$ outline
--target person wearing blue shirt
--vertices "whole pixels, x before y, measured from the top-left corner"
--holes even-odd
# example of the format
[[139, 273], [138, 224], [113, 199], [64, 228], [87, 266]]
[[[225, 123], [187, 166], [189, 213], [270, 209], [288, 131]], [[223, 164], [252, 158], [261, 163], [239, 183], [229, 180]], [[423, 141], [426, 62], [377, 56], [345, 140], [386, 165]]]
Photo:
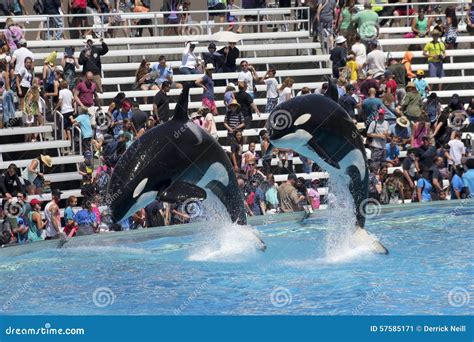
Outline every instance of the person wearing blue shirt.
[[152, 69], [152, 75], [154, 76], [155, 80], [155, 84], [157, 84], [161, 88], [161, 84], [165, 81], [169, 81], [172, 85], [173, 79], [173, 71], [171, 67], [166, 64], [167, 62], [166, 57], [162, 55], [163, 56], [159, 56], [158, 63], [153, 66]]
[[72, 116], [70, 117], [73, 124], [77, 126], [78, 125], [80, 126], [82, 139], [82, 147], [83, 151], [87, 151], [91, 149], [91, 141], [93, 136], [93, 132], [91, 124], [90, 115], [86, 112], [79, 115], [74, 119]]
[[464, 171], [462, 167], [457, 167], [454, 175], [451, 181], [451, 199], [462, 199], [462, 192], [464, 187], [464, 183], [462, 179], [463, 171]]
[[83, 208], [74, 215], [74, 220], [78, 225], [78, 229], [76, 234], [77, 236], [84, 235], [90, 235], [94, 233], [97, 228], [97, 221], [96, 216], [91, 207], [91, 202], [87, 200], [84, 200], [82, 207]]
[[391, 142], [386, 144], [386, 159], [387, 163], [391, 166], [397, 166], [399, 163], [399, 158], [400, 150], [397, 144], [397, 139], [396, 137], [392, 137]]
[[397, 118], [395, 123], [391, 125], [390, 126], [390, 134], [399, 138], [401, 143], [404, 144], [409, 144], [411, 141], [411, 129], [410, 127], [411, 123], [409, 119], [405, 116], [400, 116], [402, 117]]
[[429, 180], [429, 171], [424, 171], [422, 175], [422, 178], [419, 179], [417, 183], [417, 193], [418, 201], [421, 202], [427, 202], [431, 201], [431, 192], [433, 188], [432, 185]]
[[462, 178], [464, 185], [468, 188], [471, 198], [474, 198], [474, 158], [468, 158], [466, 162], [466, 166], [469, 170], [463, 174]]

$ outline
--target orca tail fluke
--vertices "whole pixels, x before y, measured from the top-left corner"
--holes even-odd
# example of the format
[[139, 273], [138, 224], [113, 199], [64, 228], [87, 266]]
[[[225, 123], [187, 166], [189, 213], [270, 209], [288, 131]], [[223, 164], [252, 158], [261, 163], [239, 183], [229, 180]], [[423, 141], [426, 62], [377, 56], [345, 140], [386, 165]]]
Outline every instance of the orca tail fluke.
[[190, 86], [188, 83], [184, 83], [181, 94], [179, 96], [178, 101], [175, 108], [173, 119], [175, 120], [188, 121], [189, 119], [188, 114], [189, 96], [189, 92]]
[[325, 96], [331, 99], [335, 102], [338, 103], [339, 96], [336, 83], [335, 83], [334, 79], [329, 76], [327, 76], [325, 77], [328, 83], [328, 86]]

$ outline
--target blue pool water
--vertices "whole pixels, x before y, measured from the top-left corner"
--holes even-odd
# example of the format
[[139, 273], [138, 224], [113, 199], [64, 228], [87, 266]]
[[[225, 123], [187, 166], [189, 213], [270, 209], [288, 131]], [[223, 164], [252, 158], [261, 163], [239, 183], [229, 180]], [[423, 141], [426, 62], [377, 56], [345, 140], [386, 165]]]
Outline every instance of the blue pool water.
[[474, 205], [456, 206], [385, 213], [369, 219], [367, 229], [378, 237], [391, 252], [388, 256], [374, 254], [364, 249], [353, 249], [328, 245], [328, 236], [339, 227], [332, 227], [326, 216], [304, 223], [279, 223], [257, 227], [269, 247], [265, 253], [257, 251], [249, 233], [223, 227], [217, 235], [206, 232], [191, 236], [166, 238], [123, 246], [66, 248], [61, 250], [50, 249], [2, 260], [0, 266], [0, 309], [3, 314], [106, 314], [229, 315], [294, 314], [314, 315], [473, 314], [473, 275]]

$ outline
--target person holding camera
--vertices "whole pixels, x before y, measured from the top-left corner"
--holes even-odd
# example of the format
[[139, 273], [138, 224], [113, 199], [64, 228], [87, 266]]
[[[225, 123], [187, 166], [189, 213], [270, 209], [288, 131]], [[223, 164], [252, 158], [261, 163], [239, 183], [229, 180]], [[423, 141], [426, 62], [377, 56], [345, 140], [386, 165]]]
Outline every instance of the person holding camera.
[[[430, 77], [436, 77], [441, 78], [445, 76], [443, 66], [443, 62], [446, 56], [446, 50], [445, 46], [443, 42], [439, 40], [441, 33], [436, 30], [432, 30], [432, 36], [433, 40], [426, 44], [423, 50], [423, 55], [428, 58], [429, 68], [429, 73]], [[442, 91], [442, 83], [438, 83], [438, 91]], [[434, 87], [429, 87], [432, 89]]]
[[92, 72], [93, 76], [93, 80], [97, 87], [97, 92], [102, 93], [103, 91], [101, 79], [101, 56], [102, 56], [108, 53], [109, 49], [107, 45], [102, 38], [100, 40], [101, 46], [94, 45], [94, 41], [92, 35], [87, 35], [85, 42], [85, 48], [81, 52], [79, 56], [78, 63], [83, 66], [83, 73], [85, 76], [88, 71]]

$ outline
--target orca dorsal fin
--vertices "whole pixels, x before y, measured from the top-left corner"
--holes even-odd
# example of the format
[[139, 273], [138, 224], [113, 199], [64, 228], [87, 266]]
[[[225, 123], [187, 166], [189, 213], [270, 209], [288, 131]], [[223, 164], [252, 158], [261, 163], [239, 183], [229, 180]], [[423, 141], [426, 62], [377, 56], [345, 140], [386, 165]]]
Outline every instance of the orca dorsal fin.
[[176, 105], [173, 117], [173, 120], [186, 121], [190, 120], [189, 119], [188, 114], [189, 92], [190, 86], [186, 82], [183, 86], [181, 94], [179, 96], [178, 101]]
[[326, 79], [328, 83], [328, 86], [325, 96], [331, 98], [334, 102], [338, 103], [339, 96], [336, 83], [335, 83], [334, 79], [329, 76], [326, 76]]

